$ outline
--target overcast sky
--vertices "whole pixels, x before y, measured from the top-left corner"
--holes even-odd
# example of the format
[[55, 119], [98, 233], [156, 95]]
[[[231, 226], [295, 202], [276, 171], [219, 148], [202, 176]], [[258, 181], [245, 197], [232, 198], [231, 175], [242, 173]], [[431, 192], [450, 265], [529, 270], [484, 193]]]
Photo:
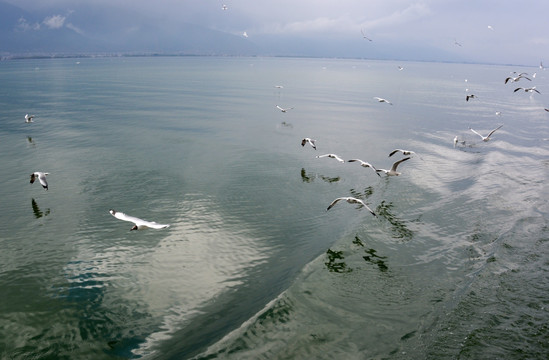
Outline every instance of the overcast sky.
[[[478, 0], [474, 1], [452, 0], [426, 0], [420, 1], [398, 0], [278, 0], [274, 1], [248, 0], [83, 0], [4, 0], [27, 10], [39, 9], [52, 11], [49, 21], [53, 25], [58, 24], [62, 17], [77, 31], [81, 30], [78, 23], [71, 22], [71, 12], [75, 5], [85, 3], [100, 7], [107, 5], [126, 9], [132, 14], [140, 14], [149, 21], [168, 28], [182, 22], [186, 22], [237, 35], [246, 31], [249, 41], [258, 41], [267, 36], [271, 37], [278, 36], [282, 39], [301, 38], [332, 41], [357, 39], [357, 46], [371, 46], [375, 48], [376, 44], [403, 44], [420, 49], [433, 48], [458, 55], [462, 59], [473, 61], [538, 65], [541, 60], [549, 64], [549, 0]], [[363, 40], [361, 31], [374, 41]], [[223, 3], [227, 6], [227, 10], [222, 10]]]

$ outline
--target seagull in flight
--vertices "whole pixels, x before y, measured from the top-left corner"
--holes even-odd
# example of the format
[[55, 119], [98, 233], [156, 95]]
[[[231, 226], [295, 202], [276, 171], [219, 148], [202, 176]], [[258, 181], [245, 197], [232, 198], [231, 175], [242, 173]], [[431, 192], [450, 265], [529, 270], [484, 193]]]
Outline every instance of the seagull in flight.
[[222, 6], [222, 10], [227, 10], [228, 9], [227, 5], [223, 4]]
[[490, 140], [491, 135], [497, 130], [501, 128], [503, 125], [503, 124], [489, 132], [490, 133], [486, 136], [484, 136], [479, 133], [473, 129], [471, 127], [470, 129], [472, 132], [478, 135], [482, 138], [482, 141], [486, 142]]
[[417, 154], [413, 151], [400, 149], [395, 149], [389, 154], [389, 158], [390, 157], [395, 154], [395, 153], [400, 152], [404, 155], [408, 155]]
[[246, 31], [244, 31], [242, 35], [243, 37], [248, 38], [249, 37]]
[[36, 116], [27, 114], [25, 116], [25, 122], [28, 123], [33, 122], [33, 118]]
[[363, 38], [369, 41], [372, 41], [372, 39], [368, 38], [365, 34], [363, 30], [361, 28], [361, 31]]
[[33, 184], [36, 179], [38, 179], [40, 183], [45, 190], [48, 190], [48, 184], [46, 180], [46, 176], [50, 174], [46, 172], [35, 172], [30, 175], [30, 183]]
[[520, 90], [524, 90], [526, 92], [531, 92], [529, 93], [538, 92], [536, 93], [541, 94], [540, 91], [537, 90], [535, 86], [534, 87], [528, 88], [524, 88], [520, 87], [515, 89], [514, 92], [516, 92]]
[[309, 138], [303, 138], [301, 144], [304, 147], [308, 142], [316, 151], [317, 149], [315, 144], [316, 140]]
[[134, 223], [134, 226], [129, 230], [141, 230], [149, 228], [158, 229], [166, 228], [170, 226], [169, 224], [159, 224], [155, 222], [151, 222], [140, 219], [136, 217], [130, 216], [124, 213], [110, 209], [109, 212], [115, 217], [120, 220], [126, 221]]
[[317, 156], [315, 157], [320, 158], [327, 157], [335, 159], [338, 161], [343, 163], [345, 161], [338, 156], [339, 155], [331, 154], [326, 154], [324, 155]]
[[455, 38], [454, 44], [458, 46], [462, 47], [462, 46]]
[[378, 97], [374, 97], [374, 99], [375, 99], [379, 102], [383, 102], [387, 103], [391, 105], [394, 105], [391, 102], [386, 99]]
[[520, 74], [519, 74], [515, 77], [510, 76], [505, 79], [505, 85], [510, 80], [513, 82], [517, 82], [521, 79], [523, 79], [523, 78], [527, 80], [532, 81], [531, 79], [525, 76], [526, 75], [527, 75], [526, 73], [522, 73]]
[[386, 174], [388, 176], [397, 176], [401, 174], [400, 172], [397, 172], [397, 168], [399, 164], [410, 159], [410, 157], [407, 157], [398, 161], [393, 164], [390, 170], [382, 169], [376, 169], [377, 172], [382, 172]]
[[352, 204], [359, 204], [363, 206], [375, 217], [377, 217], [377, 216], [374, 211], [367, 206], [361, 199], [359, 199], [352, 197], [339, 197], [341, 198], [337, 198], [327, 207], [327, 211], [331, 209], [336, 203], [342, 200], [344, 200], [349, 203]]
[[373, 169], [378, 176], [382, 176], [377, 172], [377, 169], [371, 164], [362, 160], [358, 159], [351, 159], [346, 162], [358, 162], [362, 167], [369, 168]]
[[472, 94], [468, 95], [466, 95], [466, 101], [469, 101], [469, 99], [476, 98], [476, 95]]
[[276, 105], [276, 108], [280, 110], [281, 112], [285, 113], [290, 110], [294, 109], [293, 107], [287, 108], [283, 108], [278, 105]]

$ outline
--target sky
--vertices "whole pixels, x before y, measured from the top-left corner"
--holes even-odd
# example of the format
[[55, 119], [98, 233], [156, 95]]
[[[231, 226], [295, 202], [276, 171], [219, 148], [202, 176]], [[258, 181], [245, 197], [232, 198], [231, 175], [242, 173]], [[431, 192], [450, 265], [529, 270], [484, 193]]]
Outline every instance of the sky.
[[[375, 57], [376, 52], [384, 57], [405, 57], [407, 53], [411, 59], [434, 56], [462, 61], [510, 64], [538, 65], [544, 59], [549, 66], [549, 0], [479, 0], [475, 1], [451, 0], [344, 0], [333, 1], [311, 0], [283, 0], [269, 1], [245, 0], [108, 0], [3, 0], [29, 11], [41, 11], [45, 15], [41, 22], [28, 23], [24, 18], [20, 27], [37, 27], [53, 29], [63, 27], [91, 36], [95, 30], [88, 24], [78, 23], [78, 7], [84, 4], [100, 9], [115, 8], [128, 14], [122, 21], [128, 31], [148, 23], [167, 31], [176, 32], [181, 23], [188, 23], [240, 37], [246, 31], [248, 41], [258, 45], [265, 51], [273, 55], [280, 55], [287, 43], [287, 49], [298, 48], [305, 52], [309, 43], [318, 53], [336, 57]], [[363, 39], [362, 32], [371, 40]]]

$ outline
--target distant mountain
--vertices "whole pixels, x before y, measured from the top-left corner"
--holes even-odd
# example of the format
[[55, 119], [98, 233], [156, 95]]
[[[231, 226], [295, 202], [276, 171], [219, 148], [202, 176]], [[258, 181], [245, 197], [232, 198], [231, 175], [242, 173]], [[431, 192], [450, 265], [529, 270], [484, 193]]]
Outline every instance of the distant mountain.
[[242, 37], [205, 28], [194, 24], [182, 23], [169, 29], [149, 22], [143, 17], [121, 9], [78, 5], [72, 11], [50, 9], [49, 12], [42, 11], [30, 12], [0, 1], [0, 54], [17, 54], [21, 55], [51, 53], [75, 54], [92, 53], [152, 53], [210, 55], [254, 55], [261, 51], [254, 43]]

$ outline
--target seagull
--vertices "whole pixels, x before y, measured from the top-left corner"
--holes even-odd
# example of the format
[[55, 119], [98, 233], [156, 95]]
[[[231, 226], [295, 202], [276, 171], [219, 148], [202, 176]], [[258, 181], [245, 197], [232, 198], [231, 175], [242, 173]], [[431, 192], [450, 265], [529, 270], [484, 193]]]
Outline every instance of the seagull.
[[25, 116], [25, 122], [28, 123], [33, 122], [33, 120], [32, 119], [36, 116], [27, 114]]
[[514, 92], [516, 92], [520, 90], [525, 90], [523, 91], [528, 92], [532, 93], [533, 92], [538, 92], [536, 93], [541, 94], [536, 88], [535, 86], [531, 88], [524, 88], [520, 87], [515, 89]]
[[295, 108], [292, 107], [290, 108], [283, 108], [278, 105], [276, 105], [276, 109], [277, 107], [281, 112], [285, 113], [290, 110]]
[[396, 153], [398, 152], [402, 152], [403, 155], [408, 155], [417, 154], [413, 151], [400, 149], [395, 149], [389, 154], [389, 158], [390, 157]]
[[544, 108], [545, 111], [549, 112], [549, 108]]
[[365, 207], [373, 216], [377, 217], [377, 216], [374, 211], [367, 206], [361, 199], [359, 199], [352, 197], [341, 197], [336, 199], [327, 207], [327, 211], [331, 209], [335, 204], [341, 200], [344, 200], [351, 204], [359, 204]]
[[540, 63], [539, 68], [543, 70], [545, 70], [545, 66], [544, 68], [543, 64], [541, 60]]
[[398, 66], [398, 70], [401, 71], [405, 68], [401, 66]]
[[458, 46], [462, 47], [462, 46], [455, 38], [454, 44]]
[[223, 4], [222, 6], [222, 10], [227, 10], [228, 9], [227, 5]]
[[281, 85], [275, 85], [274, 87], [278, 89], [282, 89], [284, 87]]
[[374, 166], [369, 163], [359, 159], [351, 159], [347, 161], [350, 162], [359, 162], [361, 166], [367, 168], [371, 168], [375, 171], [378, 176], [382, 176], [377, 172], [377, 170]]
[[170, 226], [169, 224], [159, 224], [155, 222], [151, 222], [140, 219], [139, 218], [127, 215], [124, 213], [110, 209], [109, 211], [112, 215], [118, 219], [125, 221], [133, 222], [134, 226], [129, 230], [141, 230], [149, 228], [158, 229], [166, 228]]
[[486, 142], [490, 140], [491, 135], [497, 130], [501, 128], [504, 125], [500, 125], [500, 126], [496, 128], [491, 131], [490, 132], [487, 136], [484, 136], [479, 133], [473, 129], [471, 127], [470, 129], [472, 132], [478, 135], [482, 138], [482, 141]]
[[488, 29], [493, 31], [495, 29], [490, 25], [487, 26]]
[[48, 190], [48, 184], [46, 180], [46, 176], [50, 174], [46, 172], [35, 172], [30, 175], [30, 182], [32, 185], [37, 178], [44, 189]]
[[469, 101], [469, 99], [476, 98], [476, 95], [472, 94], [468, 95], [466, 95], [466, 101]]
[[453, 141], [454, 143], [454, 148], [456, 147], [459, 142], [461, 145], [465, 145], [466, 141], [462, 140], [461, 142], [458, 138], [458, 136], [455, 136]]
[[318, 156], [315, 157], [320, 158], [327, 157], [335, 159], [340, 162], [344, 162], [345, 161], [338, 156], [339, 155], [331, 154], [327, 154]]
[[375, 99], [379, 102], [383, 102], [387, 103], [391, 105], [394, 105], [391, 102], [386, 99], [378, 97], [374, 97], [374, 99]]
[[363, 30], [361, 28], [361, 31], [363, 38], [367, 40], [372, 41], [372, 39], [368, 38], [365, 34]]
[[308, 138], [303, 138], [301, 144], [304, 147], [308, 142], [316, 151], [317, 149], [315, 144], [316, 140]]
[[530, 81], [532, 80], [524, 75], [528, 75], [525, 73], [521, 73], [514, 77], [510, 76], [505, 79], [505, 83], [506, 85], [508, 81], [511, 80], [514, 82], [518, 82], [519, 80], [524, 78], [525, 79]]
[[407, 157], [398, 161], [393, 164], [390, 170], [382, 169], [376, 169], [377, 172], [384, 172], [386, 175], [391, 176], [397, 176], [401, 174], [400, 172], [397, 172], [397, 168], [399, 164], [410, 159], [410, 157]]

